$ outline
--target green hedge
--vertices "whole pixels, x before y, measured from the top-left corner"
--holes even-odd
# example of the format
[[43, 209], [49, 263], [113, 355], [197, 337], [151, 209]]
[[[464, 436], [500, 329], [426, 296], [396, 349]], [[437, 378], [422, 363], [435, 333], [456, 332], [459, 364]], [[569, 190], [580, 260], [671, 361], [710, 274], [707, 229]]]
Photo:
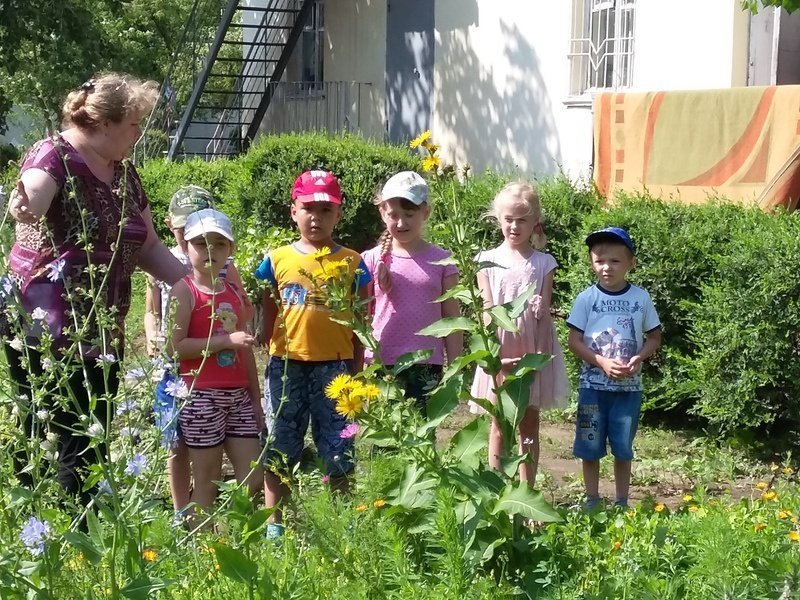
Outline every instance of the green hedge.
[[[335, 234], [340, 243], [362, 251], [375, 241], [382, 229], [378, 213], [372, 202], [377, 190], [388, 177], [401, 170], [419, 170], [419, 157], [406, 149], [378, 144], [355, 136], [329, 137], [322, 134], [291, 134], [276, 136], [266, 136], [254, 145], [247, 154], [236, 159], [207, 162], [196, 160], [179, 163], [156, 161], [149, 162], [139, 169], [154, 208], [154, 215], [166, 215], [169, 198], [183, 184], [192, 183], [206, 187], [220, 199], [222, 208], [243, 230], [251, 226], [262, 232], [273, 227], [295, 230], [289, 211], [292, 184], [298, 175], [305, 170], [319, 168], [330, 170], [339, 178], [345, 198], [342, 217]], [[166, 228], [162, 227], [160, 234], [168, 235]]]
[[[644, 196], [622, 197], [610, 205], [601, 201], [590, 186], [576, 186], [561, 177], [539, 182], [551, 252], [560, 264], [555, 276], [554, 307], [565, 316], [575, 295], [593, 280], [583, 240], [588, 231], [611, 225], [626, 227], [636, 242], [639, 262], [629, 279], [650, 291], [663, 322], [664, 347], [645, 369], [646, 408], [696, 414], [720, 433], [800, 425], [800, 274], [795, 263], [800, 255], [800, 222], [795, 215], [774, 214], [718, 202], [691, 206]], [[344, 243], [360, 250], [374, 242], [382, 226], [371, 200], [377, 187], [393, 172], [420, 168], [417, 156], [402, 148], [381, 146], [355, 138], [330, 138], [313, 134], [266, 137], [245, 156], [234, 161], [176, 163], [151, 162], [140, 169], [158, 220], [166, 211], [166, 202], [177, 187], [189, 182], [207, 186], [222, 200], [222, 207], [234, 217], [241, 243], [237, 260], [249, 285], [249, 270], [259, 262], [264, 250], [296, 235], [287, 212], [292, 181], [302, 169], [328, 167], [340, 177], [347, 200], [337, 236]], [[449, 176], [432, 182], [432, 197], [455, 191], [474, 226], [474, 250], [497, 245], [501, 239], [497, 227], [485, 214], [492, 197], [512, 177], [488, 172], [461, 183]], [[435, 204], [427, 235], [436, 243], [448, 247], [452, 220], [445, 210]]]

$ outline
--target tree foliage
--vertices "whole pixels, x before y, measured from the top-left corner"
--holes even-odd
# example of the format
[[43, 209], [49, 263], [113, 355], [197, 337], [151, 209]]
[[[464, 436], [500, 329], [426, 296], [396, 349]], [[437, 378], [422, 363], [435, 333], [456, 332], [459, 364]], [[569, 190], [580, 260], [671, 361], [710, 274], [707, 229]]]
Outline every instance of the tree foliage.
[[[68, 91], [77, 87], [96, 72], [111, 70], [130, 72], [142, 77], [161, 81], [169, 68], [170, 60], [196, 0], [0, 0], [0, 130], [11, 103], [30, 106], [43, 130], [51, 130], [56, 126], [59, 106]], [[206, 28], [200, 32], [202, 37], [207, 38], [222, 0], [201, 0]], [[182, 77], [192, 77], [185, 68]]]
[[779, 7], [784, 9], [790, 13], [800, 9], [800, 0], [743, 0], [742, 3], [743, 7], [754, 13], [758, 12], [759, 9], [766, 7]]

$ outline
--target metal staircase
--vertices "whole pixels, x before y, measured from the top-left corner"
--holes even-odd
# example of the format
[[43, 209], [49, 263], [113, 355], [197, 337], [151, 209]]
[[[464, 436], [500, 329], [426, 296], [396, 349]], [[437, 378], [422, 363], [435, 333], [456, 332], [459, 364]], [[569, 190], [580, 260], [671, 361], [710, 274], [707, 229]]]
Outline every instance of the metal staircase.
[[197, 74], [192, 91], [175, 130], [171, 135], [167, 158], [174, 159], [183, 156], [210, 159], [235, 155], [245, 151], [256, 135], [276, 88], [273, 84], [280, 80], [314, 4], [314, 0], [229, 0], [223, 9], [211, 44], [202, 67]]

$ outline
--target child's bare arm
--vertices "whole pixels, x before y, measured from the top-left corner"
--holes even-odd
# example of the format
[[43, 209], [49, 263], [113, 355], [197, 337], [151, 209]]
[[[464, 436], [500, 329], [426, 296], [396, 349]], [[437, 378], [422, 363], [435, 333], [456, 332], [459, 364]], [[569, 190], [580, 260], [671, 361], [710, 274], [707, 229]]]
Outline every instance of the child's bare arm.
[[150, 276], [147, 276], [147, 283], [145, 303], [144, 325], [146, 337], [146, 348], [147, 352], [150, 356], [154, 356], [157, 350], [157, 339], [160, 333], [161, 297], [161, 291], [157, 284], [156, 280]]
[[628, 377], [628, 366], [620, 361], [615, 359], [606, 358], [596, 353], [587, 346], [583, 340], [583, 333], [574, 329], [569, 329], [568, 346], [570, 351], [583, 361], [589, 364], [600, 367], [606, 374], [609, 378], [618, 379]]
[[[445, 339], [445, 347], [447, 362], [450, 363], [462, 353], [463, 349], [463, 334], [460, 330], [449, 335]], [[442, 317], [456, 317], [460, 315], [460, 307], [458, 302], [455, 298], [451, 298], [442, 302]], [[458, 284], [459, 274], [454, 274], [444, 278], [442, 287], [444, 292], [448, 291]]]
[[629, 375], [635, 374], [642, 362], [653, 355], [657, 351], [661, 344], [662, 340], [662, 334], [660, 328], [647, 333], [643, 346], [640, 352], [632, 357], [628, 362], [628, 369]]
[[[483, 308], [487, 309], [493, 306], [494, 303], [491, 294], [489, 280], [487, 275], [483, 270], [478, 272], [477, 279], [478, 286], [483, 302]], [[488, 312], [482, 312], [484, 325], [488, 327], [491, 323], [491, 318]]]

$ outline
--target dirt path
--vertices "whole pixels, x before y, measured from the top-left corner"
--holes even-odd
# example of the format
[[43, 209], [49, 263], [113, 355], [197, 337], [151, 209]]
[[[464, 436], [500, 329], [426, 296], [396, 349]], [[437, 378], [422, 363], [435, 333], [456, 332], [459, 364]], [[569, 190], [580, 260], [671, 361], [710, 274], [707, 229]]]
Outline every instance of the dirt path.
[[[748, 476], [730, 477], [710, 466], [701, 477], [685, 468], [686, 462], [678, 451], [681, 447], [686, 448], [688, 441], [676, 433], [670, 433], [665, 445], [676, 449], [673, 459], [653, 458], [657, 452], [652, 447], [661, 446], [662, 430], [651, 430], [657, 437], [645, 429], [636, 449], [638, 459], [634, 461], [630, 500], [631, 504], [635, 504], [648, 497], [672, 507], [682, 504], [684, 495], [699, 485], [703, 485], [710, 496], [730, 495], [734, 500], [754, 494], [756, 480]], [[574, 425], [570, 423], [559, 423], [543, 421], [540, 427], [540, 473], [537, 479], [539, 488], [554, 502], [568, 504], [576, 503], [581, 499], [582, 489], [581, 462], [572, 455], [572, 445], [574, 438]], [[437, 441], [443, 445], [462, 427], [475, 417], [464, 407], [459, 407], [437, 432]], [[614, 499], [613, 465], [609, 457], [601, 462], [600, 495], [610, 500]]]

